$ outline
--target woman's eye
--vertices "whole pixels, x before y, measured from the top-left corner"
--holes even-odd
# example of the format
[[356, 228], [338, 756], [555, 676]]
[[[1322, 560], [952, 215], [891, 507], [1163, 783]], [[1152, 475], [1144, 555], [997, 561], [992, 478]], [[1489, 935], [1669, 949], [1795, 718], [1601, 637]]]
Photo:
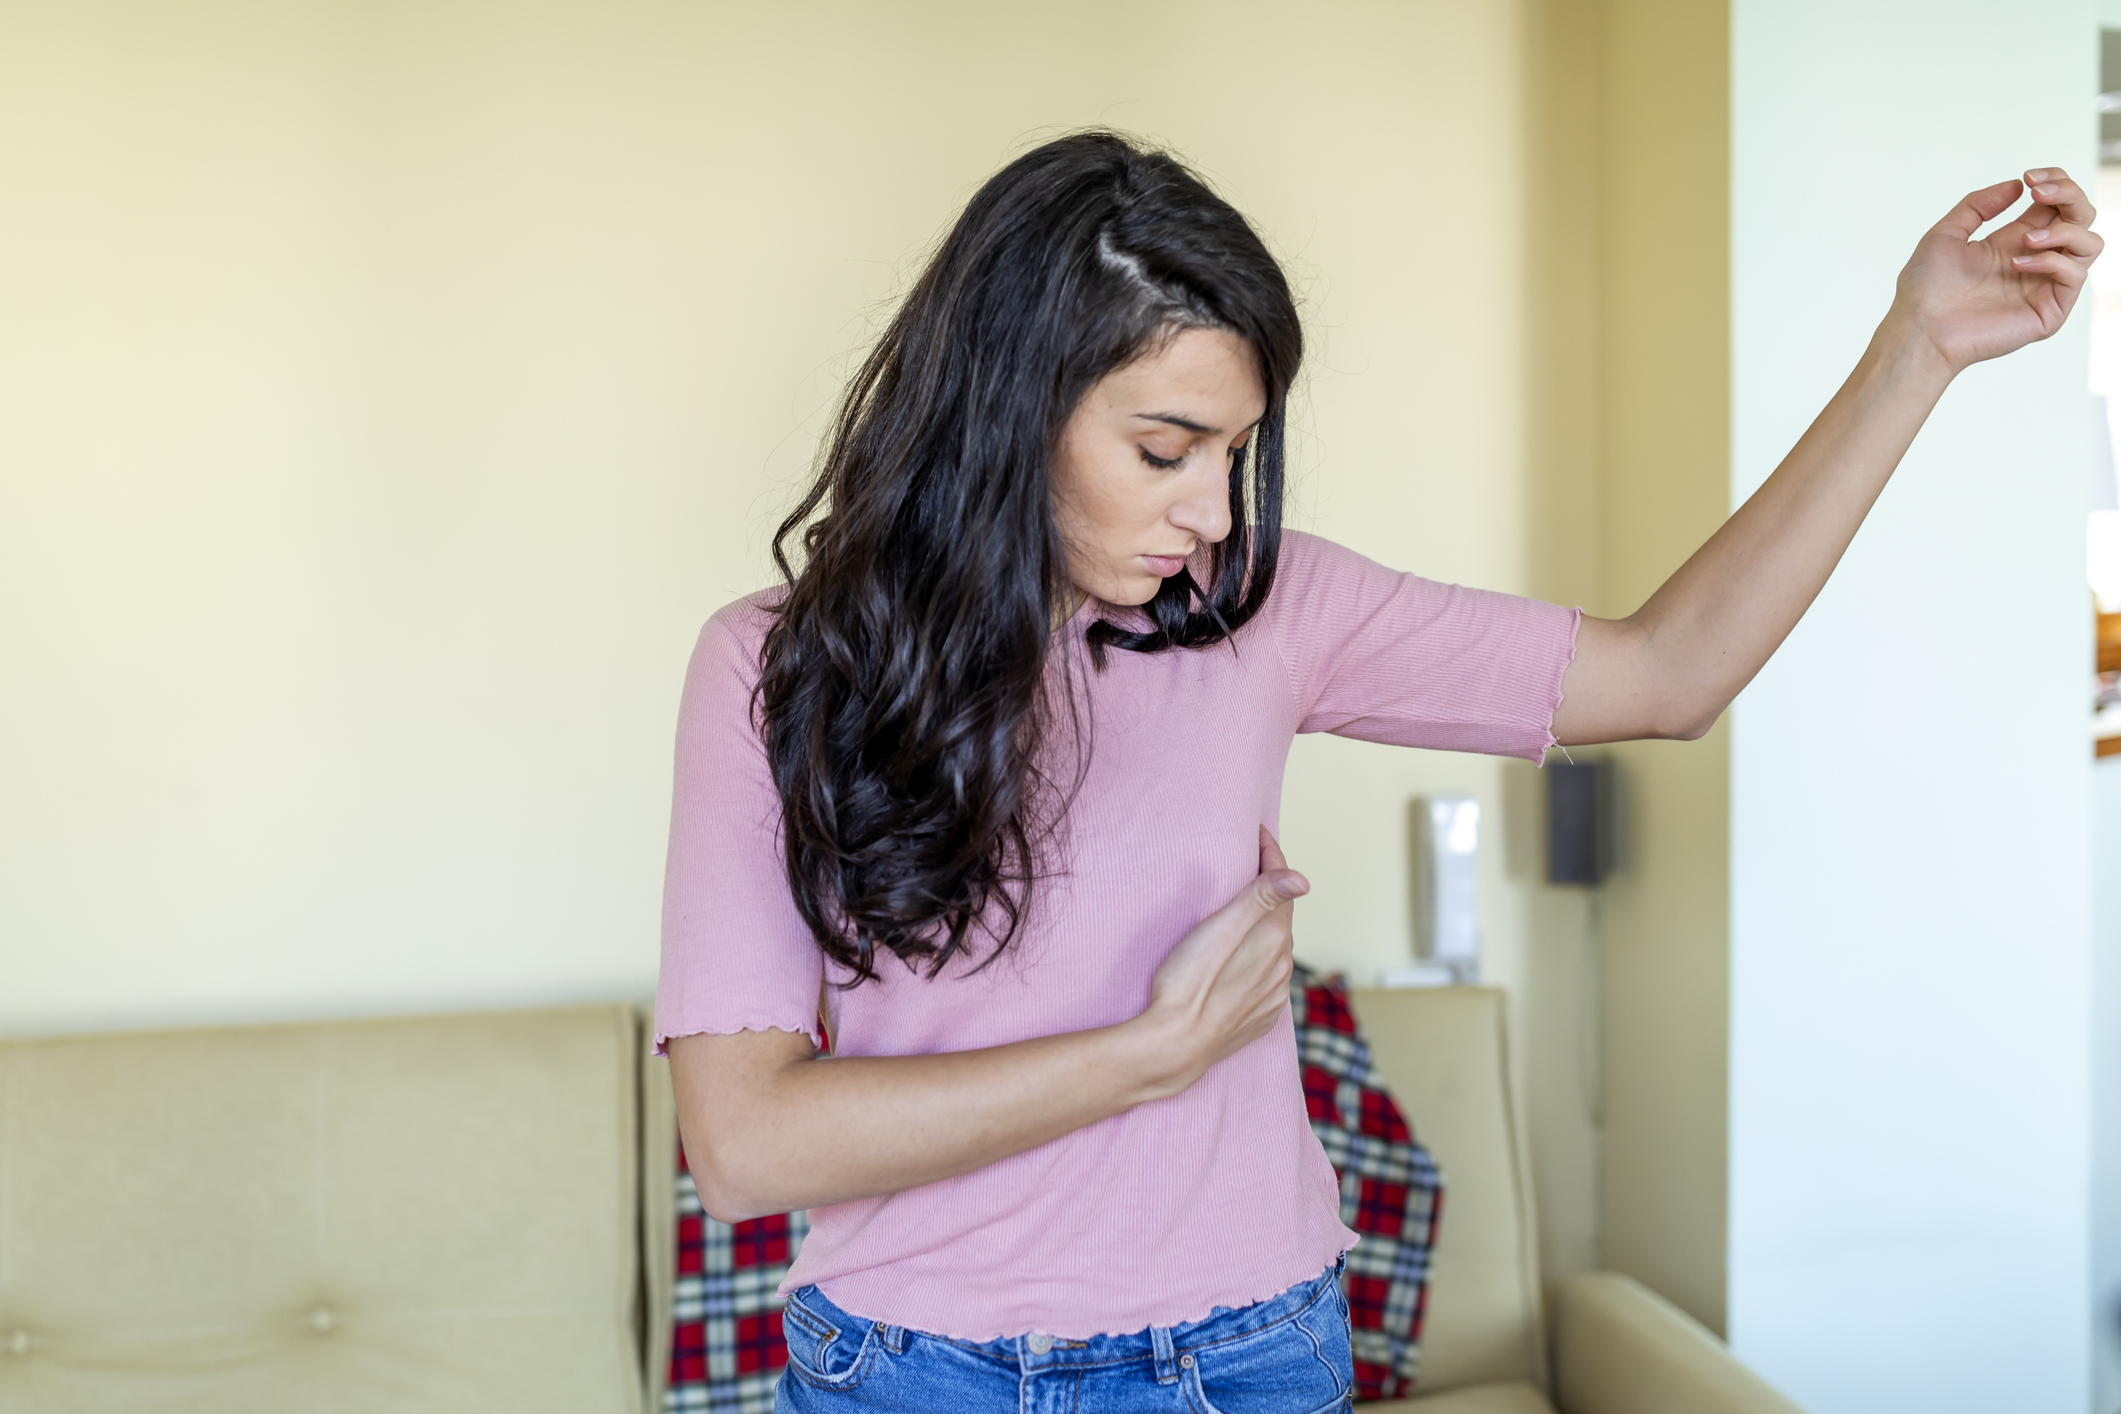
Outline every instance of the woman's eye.
[[1174, 469], [1182, 465], [1185, 459], [1183, 454], [1177, 457], [1167, 459], [1156, 455], [1144, 447], [1138, 447], [1141, 457], [1145, 463], [1155, 468], [1165, 470]]

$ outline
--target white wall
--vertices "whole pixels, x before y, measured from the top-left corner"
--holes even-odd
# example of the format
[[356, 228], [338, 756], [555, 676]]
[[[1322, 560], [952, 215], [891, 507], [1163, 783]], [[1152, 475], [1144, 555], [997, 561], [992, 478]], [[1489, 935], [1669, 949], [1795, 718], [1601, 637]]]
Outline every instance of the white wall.
[[2094, 1019], [2094, 1106], [2092, 1302], [2094, 1362], [2092, 1414], [2114, 1414], [2121, 1409], [2121, 759], [2109, 757], [2094, 768], [2094, 945], [2092, 1004]]
[[[2121, 1414], [2121, 758], [2106, 757], [2093, 768], [2093, 922], [2092, 997], [2093, 1111], [2092, 1212], [2093, 1414]], [[2106, 396], [2110, 409], [2121, 405], [2121, 267], [2100, 262], [2094, 269], [2086, 312], [2095, 316], [2090, 328], [2092, 390]], [[2103, 212], [2121, 206], [2121, 165], [2101, 166], [2097, 199]], [[2121, 27], [2116, 0], [2106, 0], [2103, 27]]]
[[[1732, 755], [1730, 1332], [1739, 1353], [1817, 1414], [1896, 1409], [2081, 1413], [2087, 1408], [2089, 783], [2087, 685], [2085, 320], [2056, 339], [1962, 378], [1918, 442], [1819, 603], [1734, 711]], [[1993, 5], [1927, 0], [1736, 0], [1733, 11], [1733, 492], [1739, 498], [1765, 476], [1858, 355], [1914, 239], [1965, 191], [2046, 163], [2092, 173], [2095, 13], [2088, 0]]]

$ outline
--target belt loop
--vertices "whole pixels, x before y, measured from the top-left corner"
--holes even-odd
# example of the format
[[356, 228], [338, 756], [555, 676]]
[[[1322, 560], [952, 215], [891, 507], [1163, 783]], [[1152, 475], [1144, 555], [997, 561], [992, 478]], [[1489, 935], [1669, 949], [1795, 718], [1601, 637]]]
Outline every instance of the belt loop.
[[904, 1339], [904, 1328], [879, 1322], [875, 1327], [881, 1335], [886, 1347], [891, 1354], [896, 1355], [903, 1353]]
[[1178, 1379], [1178, 1367], [1170, 1328], [1151, 1326], [1150, 1332], [1154, 1355], [1156, 1377], [1160, 1385], [1174, 1385]]

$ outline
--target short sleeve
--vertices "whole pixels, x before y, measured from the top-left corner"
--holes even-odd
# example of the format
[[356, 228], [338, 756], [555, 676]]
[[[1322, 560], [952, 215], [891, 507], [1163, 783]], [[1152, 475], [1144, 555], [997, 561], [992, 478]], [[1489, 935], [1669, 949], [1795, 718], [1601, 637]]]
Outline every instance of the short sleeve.
[[1287, 532], [1265, 614], [1288, 669], [1302, 732], [1326, 732], [1388, 744], [1516, 756], [1539, 761], [1554, 742], [1552, 726], [1581, 613], [1546, 602], [1446, 584], [1391, 570], [1332, 542], [1297, 532]]
[[703, 629], [691, 659], [679, 712], [670, 839], [665, 878], [661, 961], [654, 1020], [656, 1052], [673, 1036], [772, 1029], [803, 1033], [819, 1041], [817, 1015], [824, 959], [790, 897], [782, 850], [781, 809], [752, 709], [767, 612], [756, 600], [741, 600], [716, 614]]

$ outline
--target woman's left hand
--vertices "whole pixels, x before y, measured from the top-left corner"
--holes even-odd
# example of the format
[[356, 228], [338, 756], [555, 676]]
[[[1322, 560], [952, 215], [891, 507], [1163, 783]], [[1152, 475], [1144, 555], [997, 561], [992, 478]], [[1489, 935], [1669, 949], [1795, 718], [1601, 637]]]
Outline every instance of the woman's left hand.
[[[2047, 337], [2060, 329], [2082, 290], [2089, 267], [2104, 246], [2102, 238], [2088, 228], [2097, 215], [2081, 188], [2058, 168], [2028, 170], [2023, 184], [2014, 179], [1970, 194], [1923, 237], [1899, 278], [1893, 312], [1938, 351], [1949, 374]], [[1982, 224], [2003, 214], [2028, 186], [2034, 202], [2016, 218], [1978, 242], [1972, 238]]]

